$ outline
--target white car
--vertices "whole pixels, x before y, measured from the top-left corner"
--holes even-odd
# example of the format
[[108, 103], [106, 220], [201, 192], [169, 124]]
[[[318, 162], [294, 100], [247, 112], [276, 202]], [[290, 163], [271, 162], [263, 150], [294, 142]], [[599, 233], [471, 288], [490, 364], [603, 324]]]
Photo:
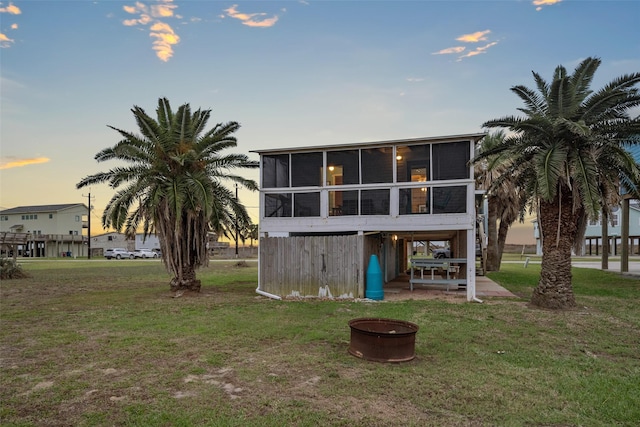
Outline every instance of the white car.
[[134, 254], [123, 248], [111, 248], [104, 251], [104, 257], [108, 259], [113, 259], [111, 258], [120, 259], [127, 258], [132, 259], [134, 258]]
[[154, 251], [149, 249], [138, 249], [133, 252], [134, 259], [135, 258], [157, 258], [158, 254]]

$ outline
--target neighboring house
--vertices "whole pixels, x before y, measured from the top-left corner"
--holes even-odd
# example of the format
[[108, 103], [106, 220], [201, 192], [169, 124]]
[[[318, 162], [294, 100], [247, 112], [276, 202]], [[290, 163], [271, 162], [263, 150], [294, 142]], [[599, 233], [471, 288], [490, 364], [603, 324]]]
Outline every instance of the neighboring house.
[[17, 246], [18, 255], [23, 256], [46, 257], [59, 257], [64, 256], [87, 257], [87, 239], [83, 235], [83, 230], [86, 226], [86, 220], [88, 213], [88, 209], [86, 205], [79, 203], [74, 204], [65, 204], [30, 206], [22, 206], [0, 211], [0, 232], [11, 233], [28, 233], [27, 244]]
[[[636, 200], [632, 200], [629, 204], [629, 243], [630, 245], [629, 254], [637, 254], [640, 250], [640, 201]], [[601, 253], [602, 241], [602, 233], [601, 218], [597, 221], [590, 221], [587, 227], [585, 235], [585, 244], [584, 253], [590, 255], [598, 255]], [[614, 207], [609, 221], [607, 234], [609, 238], [609, 246], [613, 255], [618, 255], [618, 243], [620, 242], [622, 234], [622, 216], [623, 212], [621, 207]]]
[[[456, 263], [456, 283], [466, 286], [467, 300], [475, 299], [476, 196], [473, 167], [470, 162], [477, 144], [486, 134], [461, 135], [315, 147], [259, 150], [261, 171], [260, 208], [259, 273], [258, 293], [275, 298], [291, 296], [327, 296], [360, 298], [365, 297], [367, 268], [372, 255], [376, 255], [381, 265], [384, 283], [404, 274], [418, 242], [446, 241], [452, 253], [451, 264]], [[433, 284], [445, 284], [446, 280], [434, 280]]]
[[113, 232], [110, 232], [98, 235], [91, 236], [91, 247], [92, 257], [94, 256], [98, 257], [103, 256], [105, 249], [123, 248], [131, 252], [138, 248], [136, 246], [134, 240], [128, 239], [126, 237], [123, 233]]
[[[141, 249], [160, 250], [161, 248], [159, 239], [156, 234], [152, 234], [145, 236], [144, 233], [137, 233], [134, 239], [128, 239], [123, 233], [113, 232], [110, 232], [96, 236], [92, 236], [91, 243], [92, 255], [101, 257], [106, 249], [115, 248], [124, 248], [130, 251]], [[213, 247], [218, 248], [223, 247], [228, 248], [228, 242], [220, 244], [217, 240], [217, 233], [209, 233], [209, 246], [213, 252]]]
[[153, 234], [146, 236], [142, 233], [138, 233], [135, 237], [135, 246], [134, 244], [136, 250], [141, 249], [149, 249], [154, 250], [152, 249], [160, 250], [160, 242], [158, 236], [155, 234]]

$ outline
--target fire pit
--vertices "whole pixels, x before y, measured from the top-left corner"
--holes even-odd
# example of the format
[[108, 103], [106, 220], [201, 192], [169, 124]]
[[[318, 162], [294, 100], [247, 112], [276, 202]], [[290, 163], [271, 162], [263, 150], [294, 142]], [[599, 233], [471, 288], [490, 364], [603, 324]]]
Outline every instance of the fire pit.
[[406, 321], [380, 318], [358, 318], [350, 321], [351, 335], [349, 353], [357, 357], [378, 362], [402, 362], [412, 360], [415, 356], [415, 336], [418, 330], [418, 325]]

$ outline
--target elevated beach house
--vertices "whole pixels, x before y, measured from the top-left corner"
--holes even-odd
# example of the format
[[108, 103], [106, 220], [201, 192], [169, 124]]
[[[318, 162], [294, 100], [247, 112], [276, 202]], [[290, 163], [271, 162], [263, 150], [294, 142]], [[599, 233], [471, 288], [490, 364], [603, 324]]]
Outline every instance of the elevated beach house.
[[[473, 167], [470, 163], [477, 144], [486, 134], [472, 134], [326, 146], [257, 150], [260, 157], [260, 212], [259, 277], [257, 293], [274, 298], [303, 297], [364, 298], [367, 290], [367, 271], [371, 260], [379, 262], [384, 283], [404, 277], [410, 287], [427, 286], [465, 289], [468, 301], [475, 299], [476, 196]], [[433, 241], [447, 247], [450, 258], [434, 259], [430, 250]]]
[[83, 235], [83, 231], [87, 226], [89, 210], [87, 206], [81, 203], [73, 203], [71, 204], [64, 204], [21, 206], [0, 211], [0, 252], [4, 253], [14, 252], [14, 255], [36, 257], [61, 257], [66, 256], [87, 257], [87, 237]]

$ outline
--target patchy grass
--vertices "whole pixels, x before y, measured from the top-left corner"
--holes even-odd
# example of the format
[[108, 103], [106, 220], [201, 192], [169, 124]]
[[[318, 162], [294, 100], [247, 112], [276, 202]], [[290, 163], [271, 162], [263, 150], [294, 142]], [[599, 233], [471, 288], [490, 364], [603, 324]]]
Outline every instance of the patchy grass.
[[[97, 261], [49, 261], [24, 263], [30, 278], [0, 283], [0, 351], [0, 422], [3, 426], [56, 425], [103, 426], [121, 425], [212, 426], [331, 426], [602, 425], [634, 426], [640, 422], [640, 343], [640, 281], [594, 270], [573, 269], [579, 309], [560, 313], [529, 308], [524, 301], [485, 298], [486, 304], [453, 304], [438, 300], [365, 303], [349, 301], [275, 301], [256, 295], [257, 264], [215, 263], [201, 272], [202, 293], [173, 298], [169, 290], [169, 277], [159, 262]], [[401, 364], [382, 364], [360, 360], [348, 354], [350, 319], [368, 316], [398, 318], [419, 324], [415, 360]], [[503, 271], [490, 276], [525, 299], [537, 282], [536, 265], [503, 265]]]

